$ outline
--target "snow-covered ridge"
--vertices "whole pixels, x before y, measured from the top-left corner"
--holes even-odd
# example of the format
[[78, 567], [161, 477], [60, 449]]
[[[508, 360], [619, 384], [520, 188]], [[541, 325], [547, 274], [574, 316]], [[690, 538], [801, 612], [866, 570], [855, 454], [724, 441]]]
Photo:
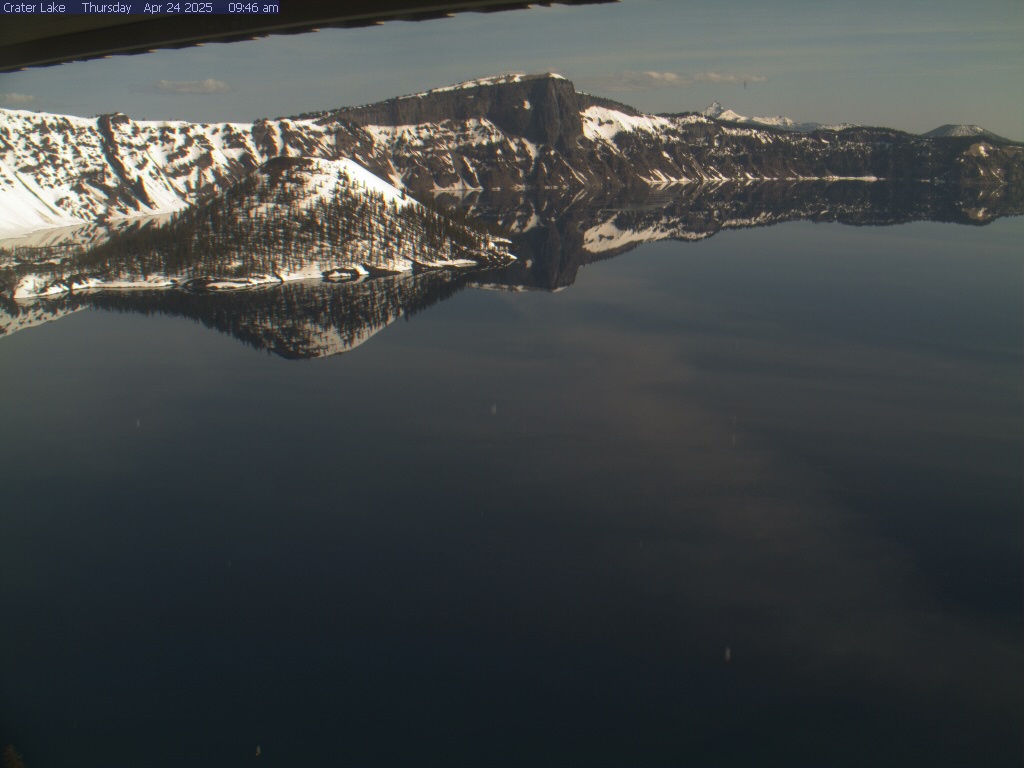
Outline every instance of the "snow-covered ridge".
[[435, 88], [400, 98], [416, 98], [441, 93], [496, 85], [518, 83], [526, 80], [547, 79], [566, 80], [561, 74], [549, 73], [534, 75], [523, 73], [512, 73], [464, 81], [453, 85]]
[[[938, 146], [901, 132], [869, 129], [833, 133], [811, 129], [844, 127], [795, 122], [785, 117], [745, 117], [716, 103], [702, 114], [644, 115], [624, 105], [579, 93], [560, 74], [526, 75], [517, 73], [481, 78], [367, 106], [322, 112], [308, 118], [261, 120], [251, 123], [192, 124], [180, 121], [134, 121], [121, 114], [84, 118], [0, 109], [0, 240], [44, 229], [91, 223], [105, 225], [121, 219], [180, 211], [240, 180], [271, 158], [288, 157], [336, 159], [348, 157], [411, 194], [466, 190], [585, 189], [778, 179], [887, 178], [894, 165], [885, 159], [893, 142], [906, 143], [906, 159], [897, 164], [903, 179], [927, 178], [991, 182], [1019, 178], [1020, 156], [1004, 146], [982, 155], [967, 155], [951, 141]], [[486, 98], [473, 90], [486, 87]]]
[[758, 116], [748, 117], [726, 108], [720, 102], [715, 101], [700, 113], [706, 117], [724, 122], [737, 123], [748, 125], [778, 128], [786, 130], [808, 132], [818, 130], [827, 130], [836, 131], [856, 126], [848, 123], [836, 124], [826, 124], [814, 122], [798, 122], [784, 116]]
[[334, 136], [310, 121], [277, 120], [252, 123], [193, 124], [181, 121], [134, 121], [121, 114], [88, 118], [0, 109], [0, 237], [8, 237], [46, 228], [173, 212], [188, 207], [203, 195], [219, 189], [275, 156], [334, 156]]
[[[758, 116], [748, 117], [726, 108], [719, 101], [715, 101], [701, 112], [703, 116], [723, 122], [736, 123], [744, 125], [771, 127], [798, 132], [809, 132], [818, 130], [835, 131], [858, 127], [855, 123], [838, 123], [798, 122], [784, 116]], [[957, 137], [974, 137], [1003, 142], [1010, 141], [980, 126], [971, 124], [946, 124], [919, 135], [928, 138]]]

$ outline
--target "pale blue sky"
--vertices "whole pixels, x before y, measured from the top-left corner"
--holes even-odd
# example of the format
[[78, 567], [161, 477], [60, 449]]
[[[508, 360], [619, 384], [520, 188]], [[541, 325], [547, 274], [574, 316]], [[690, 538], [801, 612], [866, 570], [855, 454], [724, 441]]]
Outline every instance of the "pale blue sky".
[[490, 14], [461, 14], [453, 18], [420, 23], [392, 22], [375, 28], [339, 30], [80, 63], [0, 76], [0, 106], [84, 115], [121, 111], [138, 118], [241, 121], [370, 102], [477, 77], [508, 72], [556, 71], [572, 79], [579, 89], [615, 98], [647, 111], [698, 111], [715, 99], [745, 115], [786, 115], [794, 119], [884, 125], [920, 133], [943, 123], [976, 123], [1011, 138], [1024, 140], [1024, 3], [1019, 0], [930, 0], [926, 2], [791, 0], [771, 3], [721, 0], [711, 3], [686, 0], [625, 0], [615, 5], [543, 8]]

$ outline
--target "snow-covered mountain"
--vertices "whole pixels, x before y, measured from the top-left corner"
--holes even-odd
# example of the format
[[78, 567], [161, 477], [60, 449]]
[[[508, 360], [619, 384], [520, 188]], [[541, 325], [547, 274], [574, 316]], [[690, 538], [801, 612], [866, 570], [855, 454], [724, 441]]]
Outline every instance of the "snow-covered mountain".
[[[87, 118], [0, 109], [0, 237], [48, 228], [110, 221], [130, 217], [179, 211], [228, 186], [274, 157], [350, 158], [364, 165], [380, 166], [367, 136], [353, 137], [340, 130], [329, 131], [309, 121], [263, 120], [248, 124], [196, 124], [178, 121], [134, 121], [121, 114]], [[360, 145], [359, 138], [365, 138], [368, 145]]]
[[1010, 141], [980, 126], [965, 124], [945, 124], [922, 134], [923, 136], [931, 138], [946, 137], [953, 137], [957, 138], [968, 137], [997, 142], [1006, 142]]
[[470, 268], [511, 262], [506, 240], [452, 220], [426, 207], [352, 161], [281, 157], [271, 160], [220, 193], [206, 198], [161, 226], [128, 228], [103, 242], [85, 248], [64, 243], [14, 249], [0, 265], [0, 287], [17, 300], [98, 288], [162, 288], [175, 286], [188, 289], [223, 290], [306, 279], [351, 279], [374, 273], [398, 273], [445, 268]]
[[[715, 101], [699, 114], [711, 119], [730, 123], [777, 128], [785, 130], [807, 132], [822, 130], [835, 131], [858, 127], [854, 124], [846, 123], [834, 124], [811, 122], [798, 122], [784, 116], [758, 116], [748, 117], [726, 108], [719, 101]], [[974, 138], [1001, 143], [1013, 143], [1009, 140], [980, 126], [964, 124], [945, 124], [919, 135], [928, 138]]]
[[414, 192], [536, 188], [585, 189], [635, 188], [729, 180], [778, 180], [835, 178], [941, 180], [953, 183], [1012, 183], [1024, 176], [1024, 157], [1018, 147], [999, 147], [981, 162], [963, 146], [939, 143], [895, 130], [835, 126], [833, 131], [803, 132], [762, 125], [729, 123], [699, 114], [646, 115], [626, 105], [577, 92], [570, 81], [550, 74], [478, 81], [367, 105], [302, 116], [324, 126], [358, 126], [373, 134], [378, 147], [398, 176], [395, 180]]
[[826, 130], [837, 131], [857, 126], [848, 123], [836, 124], [826, 124], [814, 122], [798, 122], [783, 116], [760, 116], [748, 117], [725, 108], [719, 101], [715, 101], [701, 112], [703, 116], [724, 122], [736, 123], [782, 129], [786, 130], [808, 132], [819, 130]]
[[939, 180], [955, 184], [1015, 184], [1024, 179], [1024, 157], [1020, 146], [987, 138], [978, 139], [985, 151], [971, 151], [971, 137], [953, 143], [886, 129], [849, 127], [841, 130], [805, 132], [783, 117], [726, 121], [724, 108], [714, 118], [704, 114], [645, 115], [626, 105], [577, 92], [571, 82], [555, 74], [486, 78], [362, 106], [244, 124], [135, 121], [121, 115], [83, 118], [0, 109], [0, 237], [56, 226], [113, 221], [126, 217], [181, 210], [235, 182], [277, 156], [351, 160], [398, 187], [415, 194], [442, 191], [539, 188], [584, 189], [637, 188], [728, 180], [779, 180], [836, 178]]

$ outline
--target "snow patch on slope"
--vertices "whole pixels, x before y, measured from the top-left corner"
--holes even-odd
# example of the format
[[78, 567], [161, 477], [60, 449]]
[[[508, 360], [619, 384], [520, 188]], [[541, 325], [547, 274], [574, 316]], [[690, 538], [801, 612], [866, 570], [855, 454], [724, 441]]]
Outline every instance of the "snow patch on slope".
[[638, 116], [629, 115], [619, 111], [599, 106], [591, 106], [582, 113], [584, 137], [591, 140], [608, 142], [613, 140], [615, 136], [622, 132], [643, 132], [653, 134], [663, 131], [671, 126], [671, 121], [667, 118], [646, 115]]

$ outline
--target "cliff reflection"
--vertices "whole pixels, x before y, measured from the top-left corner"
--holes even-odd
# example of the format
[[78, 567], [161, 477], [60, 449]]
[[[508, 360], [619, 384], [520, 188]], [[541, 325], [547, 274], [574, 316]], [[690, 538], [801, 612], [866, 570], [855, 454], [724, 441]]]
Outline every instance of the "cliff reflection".
[[[498, 225], [511, 235], [517, 261], [507, 268], [484, 271], [441, 270], [433, 273], [390, 275], [341, 284], [322, 282], [283, 283], [243, 291], [201, 292], [178, 289], [82, 291], [70, 284], [67, 294], [44, 299], [14, 300], [14, 287], [28, 272], [52, 268], [73, 275], [78, 259], [85, 263], [98, 242], [123, 236], [119, 231], [100, 232], [95, 225], [0, 244], [0, 338], [87, 307], [111, 311], [186, 316], [255, 348], [293, 359], [324, 357], [350, 350], [403, 315], [408, 317], [470, 286], [555, 290], [573, 285], [581, 266], [624, 254], [644, 243], [662, 240], [701, 241], [728, 229], [762, 227], [796, 220], [876, 227], [928, 220], [981, 226], [1001, 217], [1024, 214], [1024, 196], [1011, 187], [981, 190], [931, 184], [900, 184], [838, 181], [700, 185], [646, 190], [643, 194], [587, 195], [558, 191], [472, 193], [459, 197], [439, 195], [439, 204], [460, 207], [475, 217]], [[130, 228], [163, 226], [149, 221]], [[109, 279], [117, 279], [116, 264]]]
[[980, 226], [1006, 216], [1024, 215], [1024, 191], [1009, 186], [982, 190], [923, 183], [915, 184], [851, 181], [816, 182], [732, 183], [651, 188], [640, 194], [622, 191], [612, 196], [578, 194], [573, 196], [559, 190], [547, 190], [528, 195], [503, 192], [473, 192], [462, 197], [440, 196], [441, 203], [462, 206], [475, 216], [494, 222], [514, 234], [514, 251], [520, 260], [502, 272], [502, 280], [508, 284], [552, 290], [572, 285], [581, 266], [629, 252], [642, 243], [662, 240], [699, 241], [716, 235], [725, 230], [769, 226], [796, 220], [862, 226], [889, 226], [921, 221], [942, 222]]

